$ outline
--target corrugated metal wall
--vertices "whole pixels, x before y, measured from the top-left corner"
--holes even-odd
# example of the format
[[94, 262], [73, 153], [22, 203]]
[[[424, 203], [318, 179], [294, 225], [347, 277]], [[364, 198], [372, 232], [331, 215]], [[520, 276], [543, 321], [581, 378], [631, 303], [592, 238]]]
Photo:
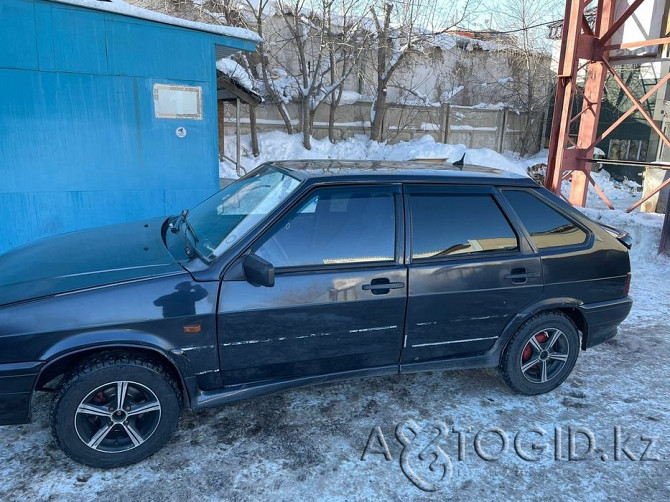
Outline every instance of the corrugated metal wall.
[[[253, 51], [250, 42], [39, 0], [1, 0], [0, 5], [0, 252], [41, 237], [88, 227], [174, 213], [199, 201], [218, 189], [218, 145], [217, 141], [215, 43]], [[154, 119], [153, 83], [202, 86], [203, 120]], [[177, 127], [186, 127], [187, 135], [181, 139], [174, 133]]]

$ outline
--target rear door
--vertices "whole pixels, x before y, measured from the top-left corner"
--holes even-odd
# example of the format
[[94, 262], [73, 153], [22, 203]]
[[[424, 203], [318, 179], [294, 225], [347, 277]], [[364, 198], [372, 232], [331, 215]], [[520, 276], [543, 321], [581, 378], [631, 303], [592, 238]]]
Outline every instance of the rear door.
[[407, 243], [409, 294], [406, 325], [406, 339], [401, 361], [404, 364], [480, 354], [490, 349], [507, 324], [517, 312], [540, 296], [543, 287], [540, 257], [533, 252], [521, 231], [515, 228], [503, 210], [505, 204], [494, 187], [460, 187], [407, 185], [405, 192], [406, 218], [408, 222]]
[[256, 287], [243, 280], [223, 280], [218, 318], [221, 369], [225, 385], [230, 385], [274, 379], [296, 378], [338, 372], [397, 365], [400, 357], [407, 292], [407, 271], [403, 261], [404, 234], [401, 185], [346, 187], [322, 187], [311, 191], [284, 217], [275, 224], [252, 246], [252, 251], [275, 266], [275, 287]]

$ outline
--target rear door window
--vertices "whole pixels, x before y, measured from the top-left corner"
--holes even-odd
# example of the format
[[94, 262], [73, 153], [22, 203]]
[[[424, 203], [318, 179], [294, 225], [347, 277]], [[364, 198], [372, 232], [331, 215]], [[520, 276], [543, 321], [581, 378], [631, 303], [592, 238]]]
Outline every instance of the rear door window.
[[538, 249], [544, 249], [583, 244], [587, 238], [587, 234], [573, 222], [565, 217], [553, 208], [534, 195], [524, 190], [504, 190], [504, 195], [515, 211]]
[[518, 241], [515, 233], [493, 197], [488, 194], [422, 193], [412, 193], [410, 197], [412, 249], [412, 261], [430, 260], [491, 252], [513, 251], [518, 249]]

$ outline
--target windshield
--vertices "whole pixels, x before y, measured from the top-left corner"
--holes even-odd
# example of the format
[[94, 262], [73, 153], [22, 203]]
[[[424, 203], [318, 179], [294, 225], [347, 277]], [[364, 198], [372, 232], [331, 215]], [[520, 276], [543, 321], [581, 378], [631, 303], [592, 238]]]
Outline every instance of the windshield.
[[255, 171], [233, 183], [188, 212], [188, 220], [198, 237], [196, 247], [206, 259], [211, 260], [221, 255], [272, 211], [298, 187], [300, 181], [271, 167], [266, 167]]

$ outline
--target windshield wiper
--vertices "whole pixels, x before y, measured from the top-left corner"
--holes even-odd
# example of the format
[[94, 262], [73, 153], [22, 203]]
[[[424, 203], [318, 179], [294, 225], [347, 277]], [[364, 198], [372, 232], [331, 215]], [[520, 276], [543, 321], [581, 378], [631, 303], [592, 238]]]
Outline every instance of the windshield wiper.
[[193, 237], [194, 241], [194, 243], [198, 243], [199, 239], [194, 229], [190, 223], [187, 219], [187, 216], [189, 211], [188, 209], [184, 209], [181, 214], [181, 223], [185, 225], [186, 229], [189, 230]]
[[188, 220], [187, 217], [189, 210], [184, 208], [179, 216], [174, 217], [174, 218], [168, 225], [172, 232], [176, 233], [180, 231], [182, 224], [190, 232], [194, 240], [194, 243], [198, 243], [199, 239], [194, 229]]
[[[178, 233], [183, 225], [185, 229], [183, 233], [185, 244], [184, 250], [189, 257], [190, 258], [201, 255], [198, 250], [196, 244], [199, 240], [198, 236], [193, 227], [188, 220], [187, 217], [189, 210], [187, 209], [183, 209], [180, 215], [172, 217], [168, 224], [168, 226], [173, 233]], [[193, 238], [193, 244], [191, 245], [187, 236], [186, 229], [190, 232]]]

